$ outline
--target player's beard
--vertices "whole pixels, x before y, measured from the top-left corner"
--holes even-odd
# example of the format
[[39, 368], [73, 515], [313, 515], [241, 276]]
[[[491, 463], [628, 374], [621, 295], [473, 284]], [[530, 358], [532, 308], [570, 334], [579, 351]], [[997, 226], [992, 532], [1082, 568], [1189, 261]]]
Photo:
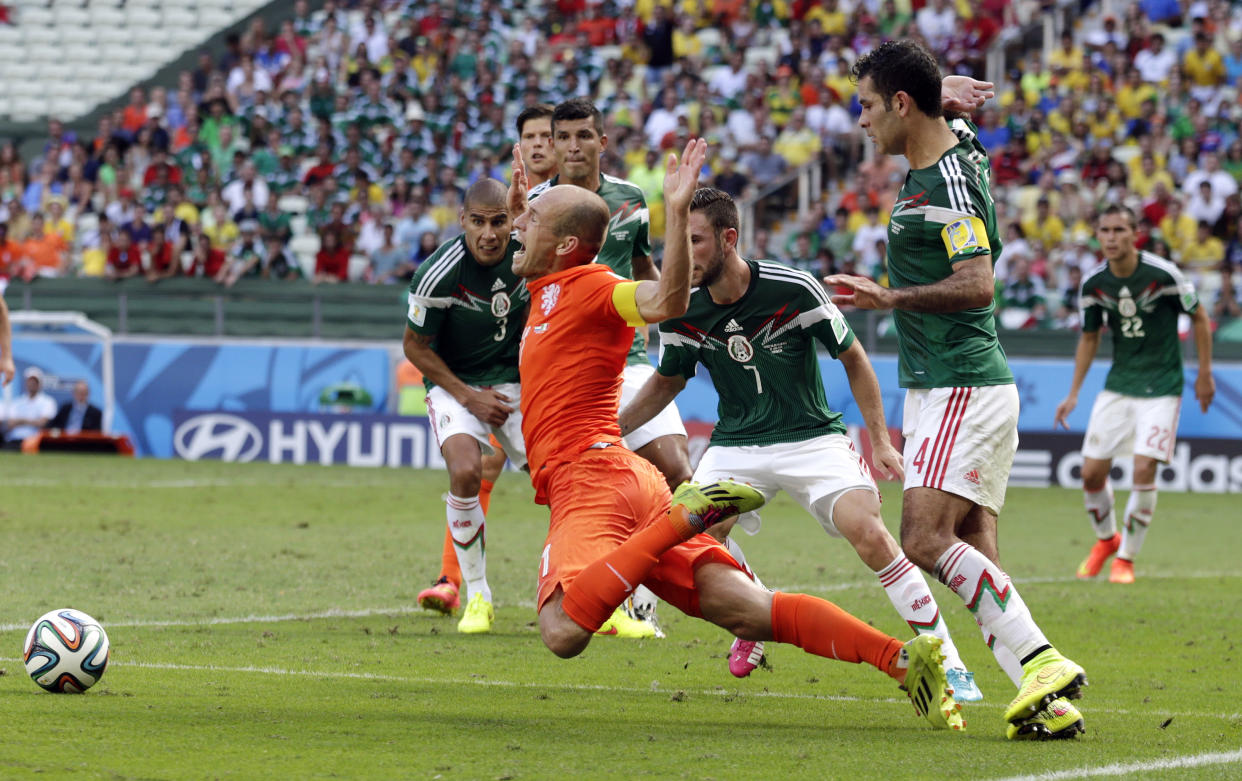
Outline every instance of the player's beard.
[[721, 242], [717, 238], [717, 244], [716, 251], [710, 263], [704, 267], [702, 275], [696, 287], [708, 288], [721, 276], [726, 256], [726, 250], [721, 246]]

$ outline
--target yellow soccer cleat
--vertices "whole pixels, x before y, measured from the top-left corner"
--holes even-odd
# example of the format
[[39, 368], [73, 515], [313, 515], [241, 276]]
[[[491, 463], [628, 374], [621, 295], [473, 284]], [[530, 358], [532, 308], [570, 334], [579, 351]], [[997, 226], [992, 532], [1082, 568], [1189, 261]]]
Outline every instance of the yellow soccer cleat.
[[931, 635], [918, 635], [904, 645], [901, 652], [907, 663], [907, 671], [904, 686], [917, 714], [924, 717], [937, 729], [965, 730], [966, 724], [961, 704], [954, 699], [952, 690], [948, 685], [943, 667], [944, 656], [940, 649], [943, 640]]
[[1023, 666], [1024, 673], [1018, 693], [1005, 712], [1005, 721], [1012, 723], [1024, 721], [1032, 717], [1055, 698], [1075, 699], [1081, 696], [1081, 688], [1088, 684], [1083, 667], [1063, 657], [1056, 649], [1048, 648]]
[[706, 484], [682, 483], [673, 493], [671, 504], [684, 506], [688, 514], [690, 523], [698, 532], [702, 532], [733, 516], [760, 508], [765, 502], [763, 495], [751, 486], [728, 480], [721, 480]]
[[1007, 738], [1011, 740], [1044, 740], [1071, 739], [1085, 731], [1081, 713], [1065, 698], [1056, 698], [1033, 716], [1028, 719], [1007, 725]]
[[486, 633], [491, 631], [494, 618], [493, 604], [484, 599], [482, 593], [475, 593], [470, 599], [458, 626], [458, 632], [467, 634]]
[[662, 633], [651, 623], [633, 618], [628, 615], [623, 605], [616, 608], [610, 618], [596, 631], [596, 635], [636, 639], [644, 639], [662, 637]]

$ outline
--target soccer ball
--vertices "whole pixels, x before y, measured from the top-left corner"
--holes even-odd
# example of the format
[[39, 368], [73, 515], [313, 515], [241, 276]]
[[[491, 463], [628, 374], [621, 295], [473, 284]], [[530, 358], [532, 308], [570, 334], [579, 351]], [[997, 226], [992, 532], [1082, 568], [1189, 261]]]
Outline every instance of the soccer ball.
[[102, 626], [95, 619], [80, 611], [66, 608], [49, 612], [39, 618], [30, 629], [25, 640], [23, 657], [27, 673], [40, 686], [51, 693], [82, 693], [102, 678], [109, 659], [109, 640]]

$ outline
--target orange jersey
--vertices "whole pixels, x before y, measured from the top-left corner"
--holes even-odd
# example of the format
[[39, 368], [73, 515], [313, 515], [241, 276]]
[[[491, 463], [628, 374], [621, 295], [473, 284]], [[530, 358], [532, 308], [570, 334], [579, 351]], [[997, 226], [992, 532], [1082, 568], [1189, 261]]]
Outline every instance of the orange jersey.
[[644, 325], [634, 300], [637, 283], [619, 276], [605, 266], [593, 263], [560, 271], [529, 282], [530, 310], [522, 338], [519, 362], [522, 390], [521, 408], [528, 461], [538, 503], [548, 504], [547, 487], [553, 471], [596, 443], [621, 444], [617, 418], [622, 376], [636, 326]]

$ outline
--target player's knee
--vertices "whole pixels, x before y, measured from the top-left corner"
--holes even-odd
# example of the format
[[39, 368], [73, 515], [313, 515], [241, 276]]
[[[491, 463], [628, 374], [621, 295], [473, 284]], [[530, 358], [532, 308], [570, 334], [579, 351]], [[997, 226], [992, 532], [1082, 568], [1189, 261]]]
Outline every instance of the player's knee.
[[477, 463], [471, 464], [458, 464], [449, 466], [450, 490], [455, 496], [466, 497], [477, 496], [480, 490], [482, 477], [482, 471], [481, 464]]
[[932, 571], [940, 555], [947, 546], [933, 536], [928, 534], [924, 531], [908, 531], [903, 524], [902, 532], [901, 549], [908, 559], [925, 571]]
[[696, 571], [696, 585], [700, 598], [699, 609], [705, 619], [744, 640], [760, 640], [771, 639], [771, 608], [772, 594], [757, 585], [735, 567], [718, 564], [708, 564]]
[[579, 626], [565, 614], [559, 605], [547, 605], [539, 614], [539, 623], [541, 638], [546, 647], [557, 656], [564, 659], [572, 658], [583, 652], [589, 643], [591, 635]]

